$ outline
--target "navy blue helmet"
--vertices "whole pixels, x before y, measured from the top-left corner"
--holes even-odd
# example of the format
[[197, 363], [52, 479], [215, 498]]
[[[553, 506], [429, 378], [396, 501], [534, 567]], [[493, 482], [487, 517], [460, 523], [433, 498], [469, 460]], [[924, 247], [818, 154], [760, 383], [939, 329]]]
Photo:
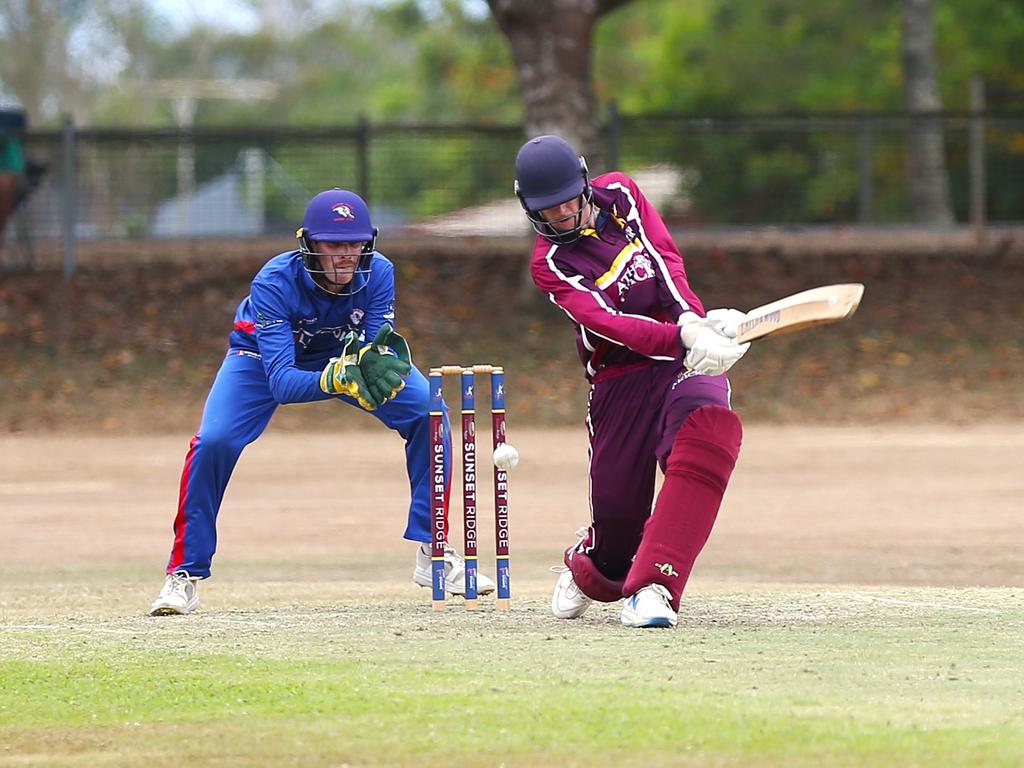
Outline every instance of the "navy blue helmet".
[[[553, 135], [542, 135], [529, 140], [519, 150], [515, 164], [515, 192], [534, 229], [538, 234], [555, 243], [571, 243], [579, 238], [583, 227], [582, 218], [583, 209], [592, 201], [592, 191], [586, 161], [564, 139]], [[543, 218], [541, 211], [569, 201], [580, 197], [580, 210], [571, 216], [576, 218], [572, 229], [562, 231], [555, 229], [549, 221]]]

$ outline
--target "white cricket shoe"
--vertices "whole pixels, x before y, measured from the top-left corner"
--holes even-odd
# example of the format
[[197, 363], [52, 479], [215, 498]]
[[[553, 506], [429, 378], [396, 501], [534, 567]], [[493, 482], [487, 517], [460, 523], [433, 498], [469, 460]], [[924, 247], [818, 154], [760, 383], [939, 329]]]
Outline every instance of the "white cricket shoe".
[[[445, 590], [450, 594], [464, 596], [466, 589], [465, 580], [466, 572], [464, 559], [446, 542], [444, 549], [445, 573]], [[414, 583], [426, 587], [432, 587], [432, 558], [429, 544], [423, 544], [416, 550], [416, 563], [413, 574]], [[486, 595], [495, 591], [496, 583], [478, 569], [477, 574], [477, 595]]]
[[574, 619], [580, 617], [587, 609], [593, 601], [580, 590], [574, 580], [571, 570], [564, 566], [555, 566], [551, 570], [562, 570], [555, 585], [551, 600], [551, 609], [554, 616], [561, 619]]
[[663, 627], [674, 627], [677, 622], [677, 614], [671, 607], [671, 595], [667, 589], [660, 584], [651, 584], [642, 588], [627, 599], [621, 613], [621, 621], [624, 626], [636, 628]]
[[200, 603], [197, 592], [198, 577], [192, 577], [187, 571], [177, 571], [167, 575], [161, 592], [153, 602], [149, 612], [151, 616], [168, 615], [186, 615], [197, 609]]

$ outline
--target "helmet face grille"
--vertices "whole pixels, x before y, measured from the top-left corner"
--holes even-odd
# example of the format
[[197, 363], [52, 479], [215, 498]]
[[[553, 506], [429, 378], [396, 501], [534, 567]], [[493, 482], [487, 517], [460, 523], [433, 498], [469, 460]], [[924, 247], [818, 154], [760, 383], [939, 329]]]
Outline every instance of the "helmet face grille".
[[300, 246], [299, 250], [302, 255], [303, 265], [306, 270], [320, 289], [332, 295], [350, 295], [358, 292], [368, 285], [375, 244], [376, 231], [374, 238], [365, 245], [360, 254], [349, 282], [344, 284], [339, 283], [339, 269], [327, 269], [322, 266], [319, 253], [315, 251], [313, 243], [305, 237], [300, 235]]
[[[580, 238], [584, 229], [583, 214], [588, 205], [592, 204], [592, 195], [589, 184], [586, 189], [586, 194], [580, 196], [580, 205], [577, 211], [559, 219], [548, 220], [538, 211], [526, 209], [526, 214], [535, 232], [551, 242], [557, 244], [568, 244], [574, 242]], [[573, 219], [573, 227], [564, 230], [558, 229], [553, 225], [562, 223]]]

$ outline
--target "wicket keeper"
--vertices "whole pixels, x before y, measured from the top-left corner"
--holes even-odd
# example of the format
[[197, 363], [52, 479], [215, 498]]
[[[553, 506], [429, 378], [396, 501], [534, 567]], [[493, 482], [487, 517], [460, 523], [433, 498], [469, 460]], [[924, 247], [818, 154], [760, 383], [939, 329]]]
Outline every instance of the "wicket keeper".
[[[377, 233], [364, 200], [352, 192], [335, 187], [311, 198], [297, 233], [298, 248], [276, 255], [260, 269], [236, 312], [226, 354], [208, 397], [199, 429], [191, 441], [181, 479], [172, 545], [163, 588], [149, 609], [152, 615], [189, 614], [198, 607], [197, 581], [209, 577], [216, 544], [216, 523], [225, 490], [242, 450], [261, 435], [279, 404], [338, 401], [367, 411], [404, 439], [411, 498], [404, 538], [419, 543], [412, 580], [422, 586], [431, 586], [431, 493], [428, 380], [412, 363], [407, 342], [395, 330], [395, 284], [393, 263], [376, 250]], [[445, 546], [446, 589], [452, 594], [465, 594], [465, 566], [453, 548]], [[485, 595], [496, 588], [492, 579], [478, 573], [478, 592]], [[450, 482], [450, 461], [444, 467], [446, 488]], [[302, 457], [287, 457], [300, 471]], [[336, 482], [345, 483], [343, 466]], [[346, 452], [339, 446], [340, 465]], [[362, 502], [341, 496], [349, 504]], [[451, 440], [446, 422], [444, 437]]]

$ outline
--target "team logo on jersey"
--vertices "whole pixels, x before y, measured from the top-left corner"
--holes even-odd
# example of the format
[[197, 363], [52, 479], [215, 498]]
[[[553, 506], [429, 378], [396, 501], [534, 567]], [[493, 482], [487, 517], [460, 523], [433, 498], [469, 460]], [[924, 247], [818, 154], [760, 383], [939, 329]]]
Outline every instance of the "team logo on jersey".
[[294, 334], [295, 342], [303, 349], [307, 349], [316, 336], [328, 336], [337, 341], [341, 341], [349, 329], [347, 326], [335, 326], [333, 327], [323, 327], [313, 331], [303, 328], [299, 328]]
[[641, 251], [637, 251], [624, 271], [616, 284], [621, 299], [634, 285], [655, 278], [655, 271], [652, 261], [649, 255]]
[[692, 377], [696, 376], [705, 375], [696, 371], [685, 369], [676, 376], [670, 388], [672, 391], [682, 382]]
[[269, 328], [273, 326], [282, 324], [284, 321], [281, 319], [270, 318], [261, 311], [257, 311], [256, 314], [255, 326], [261, 330]]
[[354, 308], [350, 314], [350, 322], [354, 325], [360, 324], [363, 318], [365, 313], [363, 309], [359, 308]]
[[678, 577], [679, 574], [671, 563], [666, 562], [662, 564], [655, 563], [655, 567], [664, 575], [671, 577]]
[[342, 220], [351, 221], [355, 219], [355, 215], [350, 205], [346, 203], [340, 203], [333, 206], [331, 210], [336, 216], [335, 221]]

